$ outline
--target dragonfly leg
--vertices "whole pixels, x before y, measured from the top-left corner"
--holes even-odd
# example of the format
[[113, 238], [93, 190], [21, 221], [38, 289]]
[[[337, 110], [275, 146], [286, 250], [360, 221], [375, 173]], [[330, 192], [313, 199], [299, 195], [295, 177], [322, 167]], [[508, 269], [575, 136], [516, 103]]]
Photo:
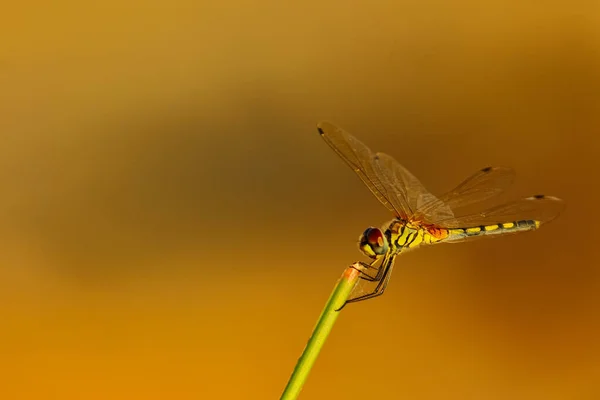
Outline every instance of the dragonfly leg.
[[[369, 264], [359, 261], [357, 262], [362, 269], [357, 268], [352, 265], [351, 267], [356, 270], [360, 272], [360, 278], [367, 281], [372, 282], [381, 281], [385, 268], [378, 267], [374, 267], [374, 264], [379, 260], [375, 260]], [[365, 270], [376, 270], [377, 272], [375, 276], [373, 276], [365, 272]]]
[[[377, 268], [373, 267], [373, 263], [369, 264], [359, 261], [350, 267], [356, 270], [360, 273], [360, 278], [371, 282], [376, 280], [377, 276], [372, 276], [364, 271], [366, 270], [373, 269], [377, 270]], [[356, 264], [359, 264], [360, 267], [355, 267]]]
[[349, 300], [345, 301], [345, 303], [338, 309], [335, 311], [341, 311], [348, 303], [352, 303], [366, 300], [380, 296], [385, 292], [391, 276], [391, 266], [388, 268], [381, 268], [385, 270], [380, 274], [378, 270], [378, 275], [382, 275], [378, 280], [379, 282], [373, 291]]

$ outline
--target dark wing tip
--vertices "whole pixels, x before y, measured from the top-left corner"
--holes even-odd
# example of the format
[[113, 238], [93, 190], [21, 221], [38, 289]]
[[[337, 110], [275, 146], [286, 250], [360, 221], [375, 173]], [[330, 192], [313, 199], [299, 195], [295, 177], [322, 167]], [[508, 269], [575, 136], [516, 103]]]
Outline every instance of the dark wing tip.
[[563, 202], [563, 200], [557, 197], [544, 195], [542, 194], [537, 194], [527, 198], [530, 200], [547, 200], [559, 202]]
[[321, 121], [317, 123], [317, 129], [320, 135], [324, 135], [328, 132], [326, 131], [333, 131], [331, 130], [335, 129], [335, 125], [328, 121]]
[[538, 219], [541, 223], [546, 223], [551, 221], [558, 217], [565, 209], [565, 202], [561, 199], [557, 197], [553, 196], [549, 196], [541, 194], [535, 195], [524, 199], [535, 202], [539, 204], [541, 203], [544, 205], [539, 209], [542, 213]]
[[504, 166], [488, 166], [479, 170], [481, 171], [479, 172], [488, 173], [493, 172], [510, 173], [514, 174], [514, 170], [512, 168]]

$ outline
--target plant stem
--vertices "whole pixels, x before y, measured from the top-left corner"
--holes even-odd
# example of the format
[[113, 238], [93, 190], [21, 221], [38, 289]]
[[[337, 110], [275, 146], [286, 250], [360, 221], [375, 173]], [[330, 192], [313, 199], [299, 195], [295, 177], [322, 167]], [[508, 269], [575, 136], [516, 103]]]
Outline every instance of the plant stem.
[[356, 264], [345, 270], [331, 294], [321, 314], [310, 338], [301, 356], [298, 361], [289, 381], [281, 397], [281, 400], [292, 400], [298, 397], [313, 365], [317, 357], [339, 314], [337, 310], [344, 305], [358, 281], [360, 265]]

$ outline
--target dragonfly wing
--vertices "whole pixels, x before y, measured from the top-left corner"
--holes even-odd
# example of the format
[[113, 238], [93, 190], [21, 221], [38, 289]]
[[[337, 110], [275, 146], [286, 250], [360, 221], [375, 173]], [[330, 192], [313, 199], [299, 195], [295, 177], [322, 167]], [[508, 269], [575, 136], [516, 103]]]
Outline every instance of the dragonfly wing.
[[463, 207], [485, 201], [499, 195], [507, 189], [513, 182], [515, 177], [515, 173], [513, 169], [506, 167], [488, 167], [482, 169], [465, 180], [456, 187], [438, 198], [424, 204], [415, 212], [414, 219], [432, 224], [438, 224], [442, 221], [450, 219], [447, 212], [451, 210], [453, 214], [458, 214], [457, 210]]
[[372, 153], [370, 149], [356, 138], [342, 129], [329, 122], [324, 121], [319, 123], [317, 127], [321, 136], [325, 141], [352, 169], [366, 185], [382, 204], [400, 218], [407, 219], [411, 212], [411, 209], [404, 194], [404, 190], [394, 187], [392, 174], [378, 161], [378, 156]]
[[446, 228], [461, 228], [476, 227], [484, 225], [490, 225], [525, 220], [532, 220], [539, 221], [541, 224], [549, 222], [557, 217], [564, 209], [564, 203], [561, 199], [550, 196], [536, 195], [500, 205], [475, 214], [467, 215], [437, 222], [437, 225]]
[[441, 218], [448, 219], [454, 216], [451, 210], [442, 203], [422, 185], [420, 181], [398, 162], [392, 157], [383, 153], [377, 153], [375, 158], [378, 174], [384, 178], [388, 183], [389, 190], [393, 192], [395, 197], [401, 199], [402, 203], [406, 205], [407, 211], [406, 215], [409, 219], [413, 219], [416, 212], [427, 204], [438, 204], [436, 211]]

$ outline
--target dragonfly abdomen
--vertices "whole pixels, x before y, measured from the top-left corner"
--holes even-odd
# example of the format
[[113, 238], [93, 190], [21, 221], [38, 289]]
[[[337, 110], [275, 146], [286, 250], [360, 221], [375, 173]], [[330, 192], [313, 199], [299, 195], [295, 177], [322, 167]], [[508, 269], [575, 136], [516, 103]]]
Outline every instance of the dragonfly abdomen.
[[448, 236], [445, 241], [461, 240], [470, 237], [506, 234], [534, 230], [538, 228], [541, 222], [534, 220], [520, 220], [510, 222], [487, 225], [483, 225], [475, 227], [463, 228], [452, 228], [448, 229]]

